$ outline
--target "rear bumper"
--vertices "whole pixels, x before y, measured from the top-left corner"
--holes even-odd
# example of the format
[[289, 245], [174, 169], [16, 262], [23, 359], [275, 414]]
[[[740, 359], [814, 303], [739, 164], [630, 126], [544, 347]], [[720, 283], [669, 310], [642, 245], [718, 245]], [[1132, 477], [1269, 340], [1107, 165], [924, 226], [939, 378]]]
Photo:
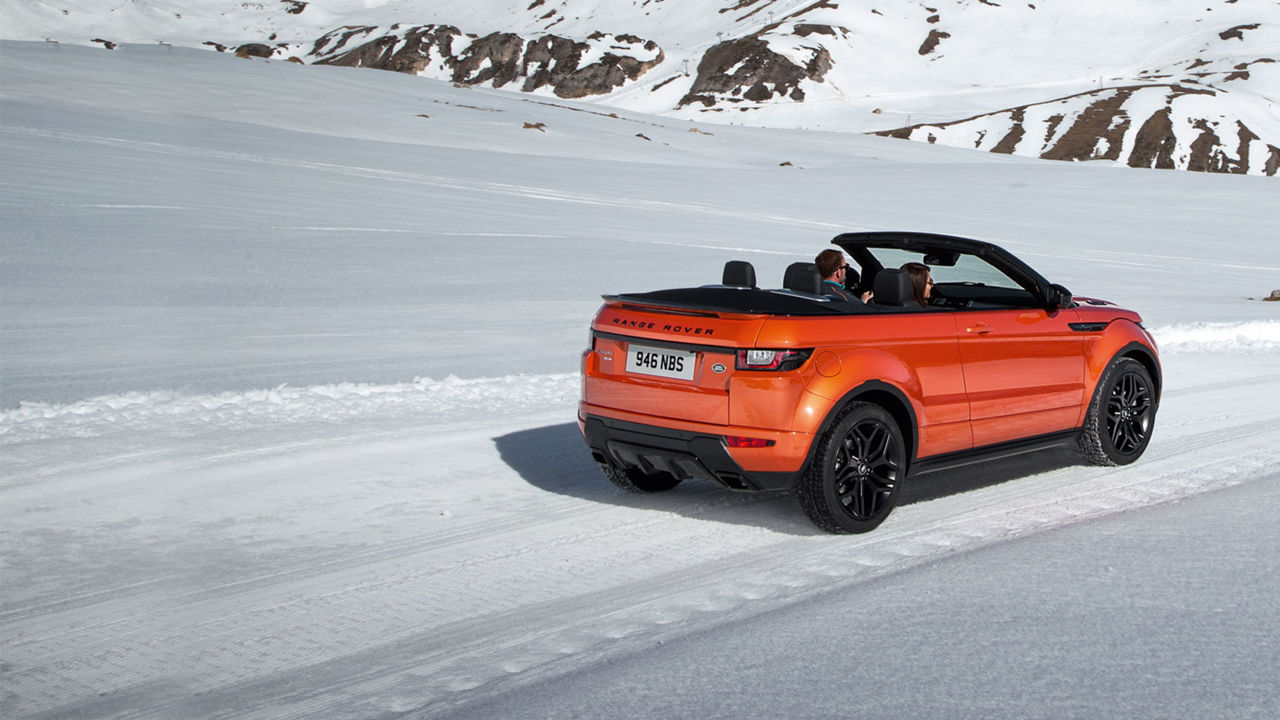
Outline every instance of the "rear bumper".
[[[706, 478], [736, 491], [773, 491], [790, 489], [804, 461], [802, 456], [794, 471], [748, 469], [731, 455], [723, 440], [723, 434], [735, 432], [730, 428], [720, 427], [716, 433], [701, 429], [684, 429], [640, 423], [591, 413], [585, 405], [579, 412], [579, 424], [595, 461], [621, 467], [636, 467], [648, 473], [668, 472], [679, 478]], [[752, 450], [753, 455], [778, 449], [787, 453], [791, 445]], [[743, 430], [744, 435], [760, 435], [759, 430]]]

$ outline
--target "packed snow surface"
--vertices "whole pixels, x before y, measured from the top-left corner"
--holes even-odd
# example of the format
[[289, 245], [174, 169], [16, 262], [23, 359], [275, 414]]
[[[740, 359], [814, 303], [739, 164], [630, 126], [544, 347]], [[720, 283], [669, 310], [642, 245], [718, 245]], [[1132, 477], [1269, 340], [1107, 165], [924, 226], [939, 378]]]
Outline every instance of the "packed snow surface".
[[[917, 716], [1274, 717], [1280, 713], [1280, 619], [1274, 511], [1280, 474], [1280, 304], [1261, 300], [1280, 285], [1274, 180], [1058, 164], [839, 134], [710, 126], [366, 71], [265, 62], [163, 46], [86, 47], [0, 43], [0, 645], [0, 713], [7, 717], [251, 718], [542, 717], [626, 713], [636, 717]], [[725, 259], [750, 259], [766, 285], [844, 230], [927, 230], [997, 241], [1082, 297], [1104, 298], [1140, 311], [1161, 345], [1166, 382], [1152, 446], [1134, 466], [1090, 468], [1063, 452], [919, 478], [893, 517], [871, 535], [838, 538], [817, 533], [789, 496], [736, 495], [696, 481], [657, 497], [617, 493], [588, 458], [574, 422], [579, 354], [601, 293], [716, 282]], [[1019, 681], [978, 691], [993, 668]], [[873, 685], [844, 682], [834, 663]]]

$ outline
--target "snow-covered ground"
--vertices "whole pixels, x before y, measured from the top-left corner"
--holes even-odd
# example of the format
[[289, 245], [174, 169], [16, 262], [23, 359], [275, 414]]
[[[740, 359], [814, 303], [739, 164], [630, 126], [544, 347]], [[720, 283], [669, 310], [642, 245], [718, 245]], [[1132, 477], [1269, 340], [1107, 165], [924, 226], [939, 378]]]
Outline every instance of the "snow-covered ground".
[[[702, 125], [366, 71], [247, 60], [179, 48], [125, 46], [114, 52], [66, 45], [3, 42], [0, 55], [0, 712], [6, 717], [377, 717], [614, 715], [620, 707], [639, 717], [792, 716], [1111, 717], [1275, 717], [1280, 710], [1280, 613], [1274, 513], [1280, 474], [1280, 304], [1258, 300], [1280, 286], [1275, 180], [1049, 163], [870, 137]], [[1059, 453], [918, 480], [888, 522], [867, 537], [819, 535], [789, 497], [738, 496], [695, 481], [656, 498], [616, 493], [589, 460], [573, 422], [579, 354], [600, 293], [715, 282], [725, 259], [751, 259], [766, 285], [844, 230], [920, 229], [989, 239], [1012, 248], [1053, 281], [1140, 310], [1161, 343], [1167, 386], [1151, 449], [1135, 466], [1101, 470]]]

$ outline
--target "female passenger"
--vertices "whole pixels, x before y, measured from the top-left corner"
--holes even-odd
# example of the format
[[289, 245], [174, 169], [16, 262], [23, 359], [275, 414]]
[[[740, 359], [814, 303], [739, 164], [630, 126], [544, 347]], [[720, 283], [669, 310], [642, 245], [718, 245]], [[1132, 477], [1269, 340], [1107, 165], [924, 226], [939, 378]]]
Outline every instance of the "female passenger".
[[901, 270], [906, 270], [911, 280], [913, 299], [920, 307], [927, 307], [932, 290], [933, 283], [928, 266], [914, 262], [908, 262], [901, 266]]

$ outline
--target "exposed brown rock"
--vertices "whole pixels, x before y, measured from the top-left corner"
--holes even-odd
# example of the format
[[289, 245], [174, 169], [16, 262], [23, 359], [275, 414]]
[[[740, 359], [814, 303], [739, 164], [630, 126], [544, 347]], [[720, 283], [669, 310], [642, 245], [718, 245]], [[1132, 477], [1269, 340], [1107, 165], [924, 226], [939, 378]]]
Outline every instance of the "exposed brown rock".
[[1237, 120], [1237, 126], [1238, 130], [1237, 134], [1239, 142], [1237, 148], [1237, 154], [1239, 158], [1239, 168], [1238, 172], [1242, 174], [1247, 174], [1249, 169], [1249, 149], [1252, 142], [1262, 139], [1242, 123]]
[[1257, 29], [1261, 24], [1256, 23], [1252, 24], [1236, 26], [1220, 33], [1219, 36], [1222, 40], [1235, 39], [1243, 40], [1243, 31]]
[[282, 3], [286, 5], [286, 13], [291, 14], [299, 14], [303, 12], [309, 3], [298, 0], [281, 0]]
[[[314, 44], [310, 54], [318, 55], [322, 52], [335, 53], [342, 49], [350, 39], [358, 35], [367, 34], [377, 29], [372, 26], [346, 26], [322, 35]], [[334, 60], [319, 60], [318, 64], [350, 65], [355, 63], [345, 63]], [[336, 43], [331, 49], [328, 44], [336, 39]]]
[[237, 47], [235, 56], [243, 58], [252, 57], [269, 58], [272, 54], [272, 48], [267, 45], [259, 43], [250, 43]]
[[716, 103], [716, 95], [731, 95], [739, 93], [746, 99], [758, 102], [766, 101], [776, 96], [789, 97], [795, 100], [803, 100], [804, 94], [797, 85], [805, 78], [820, 82], [831, 66], [831, 58], [825, 48], [815, 50], [813, 58], [803, 67], [769, 49], [767, 42], [758, 37], [746, 37], [721, 42], [708, 50], [700, 61], [696, 78], [689, 91], [680, 102], [679, 107], [699, 101], [708, 107]]
[[1263, 172], [1267, 176], [1275, 176], [1280, 170], [1280, 149], [1273, 145], [1268, 144], [1267, 147], [1269, 151], [1268, 157], [1265, 163]]
[[1221, 140], [1209, 125], [1207, 121], [1202, 119], [1197, 121], [1194, 126], [1201, 133], [1192, 143], [1190, 148], [1191, 152], [1186, 169], [1191, 171], [1210, 172], [1229, 172], [1230, 162], [1221, 149]]
[[[1128, 117], [1119, 113], [1120, 108], [1132, 94], [1132, 90], [1118, 90], [1094, 102], [1078, 116], [1075, 122], [1052, 147], [1041, 154], [1044, 159], [1071, 160], [1085, 160], [1098, 159], [1115, 160], [1119, 158], [1123, 138], [1130, 124]], [[1107, 151], [1100, 156], [1095, 152], [1101, 138], [1108, 142]], [[1117, 116], [1122, 120], [1118, 123], [1112, 122]]]
[[[630, 35], [614, 36], [617, 43], [641, 47], [653, 59], [641, 60], [620, 52], [605, 53], [598, 62], [580, 67], [581, 59], [590, 47], [587, 43], [549, 34], [528, 41], [513, 33], [495, 33], [474, 39], [452, 26], [427, 25], [409, 28], [369, 40], [349, 50], [341, 50], [357, 36], [369, 37], [377, 28], [344, 28], [330, 33], [316, 42], [312, 54], [321, 55], [317, 63], [377, 68], [420, 75], [428, 66], [439, 65], [448, 71], [453, 82], [462, 85], [490, 84], [500, 88], [523, 78], [522, 90], [529, 91], [550, 86], [559, 97], [574, 98], [610, 92], [662, 62], [666, 57], [656, 43]], [[589, 39], [607, 42], [608, 35], [595, 32]], [[454, 52], [459, 43], [466, 43], [460, 52]]]
[[522, 89], [527, 92], [548, 85], [556, 86], [568, 77], [577, 67], [582, 55], [589, 47], [586, 43], [581, 43], [562, 37], [549, 35], [528, 42], [525, 51], [522, 71], [526, 78]]
[[992, 152], [1012, 155], [1025, 133], [1025, 129], [1023, 123], [1025, 116], [1025, 108], [1017, 108], [1011, 112], [1011, 120], [1013, 123], [1008, 133], [992, 148]]
[[949, 33], [935, 29], [933, 29], [919, 49], [918, 53], [923, 56], [932, 53], [939, 44], [941, 40], [951, 37]]
[[1173, 169], [1175, 165], [1173, 155], [1176, 148], [1176, 139], [1173, 133], [1170, 108], [1166, 107], [1150, 116], [1140, 128], [1137, 134], [1134, 147], [1127, 162], [1129, 167], [1136, 167], [1166, 169]]
[[796, 24], [794, 27], [794, 34], [801, 37], [806, 37], [812, 34], [821, 34], [835, 37], [837, 34], [834, 28], [829, 25], [815, 24]]

